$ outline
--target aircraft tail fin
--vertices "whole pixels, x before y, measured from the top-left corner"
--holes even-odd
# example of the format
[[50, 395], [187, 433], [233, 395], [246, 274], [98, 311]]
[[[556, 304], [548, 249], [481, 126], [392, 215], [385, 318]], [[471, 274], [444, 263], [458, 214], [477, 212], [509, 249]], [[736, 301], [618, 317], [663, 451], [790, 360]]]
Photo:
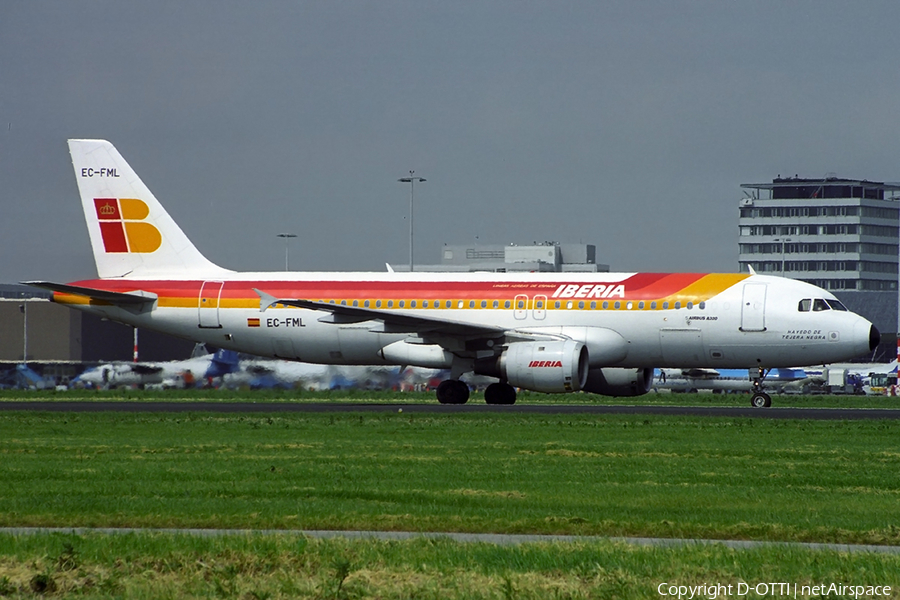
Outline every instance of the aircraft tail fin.
[[68, 141], [69, 147], [98, 273], [101, 278], [154, 277], [178, 277], [189, 274], [207, 277], [227, 272], [205, 258], [187, 237], [111, 143], [104, 140], [73, 140]]

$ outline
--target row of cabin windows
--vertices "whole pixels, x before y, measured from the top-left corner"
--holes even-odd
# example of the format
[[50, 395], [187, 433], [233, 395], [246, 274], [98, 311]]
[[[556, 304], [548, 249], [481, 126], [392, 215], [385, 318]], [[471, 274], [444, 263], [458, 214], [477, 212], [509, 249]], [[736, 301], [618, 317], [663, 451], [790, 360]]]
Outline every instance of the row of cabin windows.
[[830, 310], [846, 311], [848, 310], [839, 300], [825, 299], [820, 299], [804, 299], [799, 302], [798, 307], [798, 312], [807, 312], [811, 311], [816, 312]]
[[[631, 311], [636, 306], [638, 310], [650, 309], [655, 311], [659, 308], [666, 310], [670, 308], [679, 309], [683, 306], [690, 310], [696, 306], [701, 310], [706, 309], [706, 304], [702, 301], [695, 305], [691, 300], [683, 305], [679, 300], [673, 303], [666, 301], [660, 303], [656, 301], [648, 302], [640, 301], [636, 303], [630, 301], [626, 302], [617, 301], [613, 302], [604, 301], [599, 304], [602, 309], [619, 309], [624, 308]], [[402, 300], [397, 301], [391, 300], [374, 300], [374, 308], [417, 308], [452, 309], [454, 301], [450, 300], [419, 301], [413, 300], [408, 301]], [[456, 308], [460, 309], [489, 308], [489, 301], [485, 300], [478, 301], [472, 300], [466, 301], [458, 300]], [[373, 306], [373, 300], [352, 300], [349, 305], [347, 300], [340, 300], [339, 305], [369, 308]], [[573, 309], [576, 305], [574, 301], [567, 301], [564, 306], [561, 301], [547, 302], [547, 308], [562, 309]], [[598, 309], [598, 302], [594, 301], [589, 302], [579, 301], [577, 306], [578, 310], [587, 308], [594, 310]], [[529, 308], [526, 300], [516, 300], [516, 310], [523, 310]], [[545, 302], [541, 300], [535, 300], [533, 308], [537, 310], [545, 309]], [[490, 308], [500, 309], [500, 301], [494, 300], [490, 302]], [[507, 300], [503, 302], [503, 309], [509, 309], [513, 306], [511, 301]], [[330, 300], [329, 304], [339, 304], [334, 300]]]

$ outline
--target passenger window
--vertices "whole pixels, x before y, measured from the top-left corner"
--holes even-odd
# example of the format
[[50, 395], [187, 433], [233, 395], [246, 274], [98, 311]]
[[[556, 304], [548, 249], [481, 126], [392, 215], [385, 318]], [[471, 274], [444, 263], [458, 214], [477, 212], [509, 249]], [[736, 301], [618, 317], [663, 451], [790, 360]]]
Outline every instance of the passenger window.
[[424, 308], [428, 308], [428, 302], [427, 300], [422, 302], [422, 307]]
[[815, 299], [813, 305], [813, 311], [815, 312], [828, 310], [830, 309], [827, 303], [822, 299]]
[[681, 304], [680, 301], [676, 301], [674, 305], [675, 310], [676, 309], [680, 309], [681, 308]]
[[656, 310], [657, 308], [657, 302], [653, 301], [652, 303], [651, 301], [651, 308], [652, 310]]
[[509, 300], [508, 302], [508, 300], [504, 302], [504, 308], [509, 309], [511, 305]]
[[638, 307], [639, 309], [643, 309], [645, 308], [645, 304], [642, 300], [641, 302], [639, 302]]
[[811, 310], [812, 300], [810, 299], [804, 299], [799, 302], [798, 309], [799, 312], [807, 312]]
[[578, 306], [579, 309], [584, 309], [585, 304], [584, 303], [583, 301], [579, 301]]
[[602, 308], [604, 309], [608, 309], [609, 307], [609, 303], [608, 301], [604, 301], [602, 304]]
[[499, 307], [499, 302], [496, 300], [494, 300], [492, 306], [495, 310], [496, 309]]
[[826, 301], [831, 308], [835, 310], [842, 311], [849, 311], [840, 301], [828, 299]]
[[483, 300], [481, 302], [481, 308], [486, 308], [487, 306], [487, 301]]
[[668, 309], [669, 305], [669, 303], [667, 302], [663, 302], [662, 308], [665, 310]]
[[404, 308], [405, 306], [405, 301], [401, 300], [400, 302], [399, 300], [399, 306], [400, 308]]
[[596, 309], [596, 302], [594, 301], [593, 300], [590, 304], [590, 308], [593, 310]]

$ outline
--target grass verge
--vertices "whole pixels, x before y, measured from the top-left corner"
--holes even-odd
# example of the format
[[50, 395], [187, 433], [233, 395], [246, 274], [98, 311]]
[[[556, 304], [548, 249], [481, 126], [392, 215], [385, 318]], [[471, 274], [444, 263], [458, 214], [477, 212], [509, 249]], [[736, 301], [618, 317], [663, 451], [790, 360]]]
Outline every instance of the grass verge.
[[[318, 540], [289, 535], [201, 537], [165, 534], [85, 535], [44, 534], [19, 537], [0, 535], [0, 596], [14, 598], [41, 596], [89, 598], [258, 598], [508, 599], [657, 598], [671, 586], [707, 586], [701, 598], [736, 597], [741, 582], [754, 589], [743, 598], [795, 596], [791, 593], [756, 595], [756, 586], [777, 582], [797, 586], [798, 598], [821, 597], [803, 590], [814, 585], [892, 586], [891, 598], [900, 584], [900, 556], [816, 551], [784, 546], [736, 550], [717, 545], [692, 545], [681, 547], [642, 547], [610, 542], [508, 546], [457, 543], [446, 539], [391, 541], [330, 539]], [[712, 585], [731, 586], [732, 594], [709, 594]]]

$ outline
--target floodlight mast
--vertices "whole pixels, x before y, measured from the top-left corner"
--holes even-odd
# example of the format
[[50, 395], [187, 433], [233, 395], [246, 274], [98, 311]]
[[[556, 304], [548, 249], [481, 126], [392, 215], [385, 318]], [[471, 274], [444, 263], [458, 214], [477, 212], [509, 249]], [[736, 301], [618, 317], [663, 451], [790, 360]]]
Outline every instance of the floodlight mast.
[[399, 182], [410, 184], [410, 197], [409, 220], [409, 268], [410, 272], [414, 271], [414, 185], [416, 181], [423, 182], [427, 180], [421, 177], [414, 176], [414, 170], [409, 171], [410, 176], [398, 179]]
[[280, 233], [276, 236], [285, 240], [285, 271], [289, 271], [289, 240], [298, 236], [296, 234], [288, 233]]

